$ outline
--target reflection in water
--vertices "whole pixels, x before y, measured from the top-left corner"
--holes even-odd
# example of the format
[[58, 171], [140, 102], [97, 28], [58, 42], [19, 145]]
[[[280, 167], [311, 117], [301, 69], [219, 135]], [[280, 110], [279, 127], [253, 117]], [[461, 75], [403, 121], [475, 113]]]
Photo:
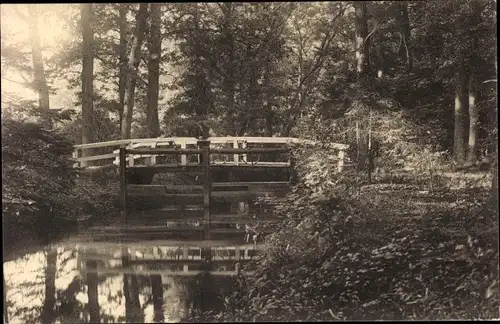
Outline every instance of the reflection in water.
[[[231, 289], [231, 280], [226, 277], [210, 275], [206, 273], [191, 277], [174, 277], [164, 274], [165, 270], [158, 266], [154, 269], [136, 269], [136, 274], [111, 269], [109, 256], [121, 249], [115, 246], [106, 252], [104, 248], [86, 249], [85, 253], [96, 257], [81, 261], [82, 247], [72, 245], [49, 248], [45, 250], [29, 254], [15, 260], [4, 263], [4, 318], [6, 323], [50, 323], [149, 322], [161, 323], [186, 321], [193, 315], [200, 316], [201, 312], [221, 309], [222, 304], [219, 294]], [[118, 262], [127, 265], [130, 261], [126, 253]]]
[[[88, 302], [88, 309], [90, 317], [90, 323], [100, 323], [100, 317], [98, 295], [98, 276], [97, 272], [88, 272], [87, 275]], [[89, 269], [97, 269], [97, 260], [88, 260], [86, 263], [86, 267]]]
[[54, 248], [49, 248], [46, 252], [45, 281], [45, 296], [44, 300], [42, 313], [41, 318], [43, 324], [48, 324], [52, 323], [55, 315], [56, 291], [55, 283], [57, 266], [57, 250]]
[[153, 299], [154, 311], [154, 323], [161, 323], [164, 321], [163, 308], [163, 293], [162, 280], [161, 275], [151, 275], [150, 278]]

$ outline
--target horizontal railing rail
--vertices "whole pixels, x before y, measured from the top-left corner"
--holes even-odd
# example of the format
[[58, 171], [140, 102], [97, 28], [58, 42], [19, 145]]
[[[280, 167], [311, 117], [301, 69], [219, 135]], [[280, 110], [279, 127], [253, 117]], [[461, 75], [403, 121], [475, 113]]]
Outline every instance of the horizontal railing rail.
[[[188, 146], [197, 146], [199, 140], [193, 137], [170, 137], [164, 138], [127, 139], [76, 145], [73, 155], [75, 162], [75, 167], [100, 168], [119, 164], [119, 147], [125, 146], [127, 150], [126, 162], [133, 167], [139, 159], [149, 158], [152, 165], [156, 164], [158, 155], [181, 155], [180, 165], [188, 165], [188, 155], [200, 155], [202, 151], [198, 148], [188, 148]], [[272, 148], [250, 147], [255, 144], [272, 145], [287, 145], [300, 143], [314, 146], [318, 144], [313, 141], [289, 137], [209, 137], [206, 141], [210, 141], [212, 158], [216, 158], [215, 154], [220, 155], [233, 155], [233, 157], [224, 161], [211, 161], [215, 164], [234, 165], [241, 165], [247, 162], [249, 154], [286, 153], [290, 149], [286, 147], [276, 147]], [[345, 151], [349, 146], [344, 144], [332, 143], [327, 147], [339, 150], [338, 159], [338, 168], [341, 172], [344, 167]], [[230, 145], [230, 147], [216, 147], [220, 145]], [[97, 153], [93, 153], [95, 149], [101, 150]], [[271, 161], [260, 161], [259, 163], [266, 163]], [[107, 147], [109, 151], [105, 152]]]

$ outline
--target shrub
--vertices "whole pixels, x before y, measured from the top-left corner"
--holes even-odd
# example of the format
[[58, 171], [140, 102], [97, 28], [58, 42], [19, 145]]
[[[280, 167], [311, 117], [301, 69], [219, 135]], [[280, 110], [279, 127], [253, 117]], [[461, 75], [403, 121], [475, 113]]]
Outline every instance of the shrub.
[[83, 174], [79, 175], [78, 170], [74, 168], [71, 156], [73, 151], [73, 143], [56, 130], [49, 130], [36, 123], [30, 123], [3, 117], [2, 122], [2, 209], [4, 228], [7, 243], [15, 242], [18, 238], [25, 238], [27, 233], [34, 232], [44, 240], [50, 239], [58, 232], [76, 223], [77, 215], [86, 212], [111, 210], [114, 201], [105, 184], [99, 184]]

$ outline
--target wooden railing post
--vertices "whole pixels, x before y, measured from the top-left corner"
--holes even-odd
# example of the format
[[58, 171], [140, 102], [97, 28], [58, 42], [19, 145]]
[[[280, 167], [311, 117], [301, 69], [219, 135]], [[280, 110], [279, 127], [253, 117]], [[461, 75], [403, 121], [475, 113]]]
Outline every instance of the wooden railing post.
[[210, 193], [211, 189], [210, 168], [210, 141], [203, 140], [198, 141], [198, 146], [203, 150], [202, 154], [203, 174], [203, 183], [204, 205], [204, 211], [205, 239], [210, 240]]
[[341, 172], [344, 170], [345, 156], [345, 150], [340, 148], [338, 158], [339, 158], [338, 163], [338, 171]]
[[[240, 165], [239, 164], [239, 154], [234, 154], [233, 157], [233, 161], [236, 166]], [[233, 140], [233, 148], [237, 149], [238, 147], [238, 142], [235, 138], [235, 140]]]
[[[181, 155], [181, 165], [186, 165], [187, 163], [187, 155]], [[180, 144], [181, 149], [186, 149], [187, 147], [186, 141], [184, 139]]]
[[122, 211], [122, 216], [125, 223], [127, 220], [127, 194], [126, 167], [126, 148], [125, 146], [121, 146], [119, 150], [119, 157], [120, 161], [119, 162], [120, 184], [120, 200]]
[[75, 148], [73, 152], [73, 156], [72, 156], [75, 161], [74, 165], [72, 165], [76, 168], [78, 168], [80, 165], [79, 161], [77, 160], [79, 157], [79, 149], [77, 148]]

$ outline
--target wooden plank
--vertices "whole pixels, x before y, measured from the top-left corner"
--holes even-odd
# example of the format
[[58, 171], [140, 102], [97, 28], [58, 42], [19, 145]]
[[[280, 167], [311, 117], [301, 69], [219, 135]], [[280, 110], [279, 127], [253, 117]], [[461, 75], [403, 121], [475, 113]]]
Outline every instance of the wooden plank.
[[287, 148], [212, 148], [211, 150], [210, 148], [210, 153], [219, 154], [239, 154], [260, 153], [289, 153], [291, 149]]
[[186, 149], [158, 148], [135, 148], [131, 149], [128, 149], [127, 152], [128, 154], [149, 155], [153, 154], [158, 155], [156, 154], [167, 155], [176, 155], [197, 154], [201, 154], [203, 150], [197, 149]]
[[[212, 183], [213, 188], [247, 187], [251, 191], [261, 191], [265, 192], [268, 190], [273, 190], [286, 189], [290, 188], [289, 182], [279, 181], [275, 182], [226, 182]], [[146, 184], [145, 185], [139, 184], [128, 184], [127, 189], [132, 193], [139, 193], [146, 192], [162, 194], [171, 191], [203, 190], [203, 185], [168, 185]]]
[[[197, 210], [185, 210], [183, 211], [179, 209], [155, 209], [135, 211], [129, 211], [130, 218], [139, 221], [158, 220], [167, 221], [199, 219], [203, 218], [203, 212], [201, 208]], [[270, 216], [266, 214], [256, 214], [254, 218], [254, 213], [245, 215], [245, 214], [230, 213], [226, 214], [217, 213], [211, 212], [211, 219], [217, 223], [218, 221], [223, 222], [254, 220], [257, 219], [264, 220]]]
[[[79, 271], [83, 274], [91, 273], [106, 274], [128, 274], [141, 276], [160, 275], [170, 276], [177, 277], [186, 277], [195, 276], [204, 272], [202, 271], [190, 271], [186, 272], [182, 271], [160, 270], [142, 270], [126, 268], [98, 268], [92, 269], [80, 269]], [[233, 276], [237, 275], [237, 271], [212, 271], [209, 275], [216, 276]], [[255, 272], [244, 272], [250, 274]]]
[[126, 186], [131, 190], [143, 188], [151, 188], [169, 190], [173, 191], [178, 190], [202, 190], [204, 186], [200, 185], [158, 185], [152, 184], [144, 185], [130, 184]]
[[[135, 219], [128, 224], [131, 226], [162, 226], [164, 227], [171, 224], [180, 224], [185, 223], [190, 224], [194, 224], [199, 222], [201, 224], [204, 222], [202, 213], [200, 213], [199, 217], [189, 217], [183, 218], [183, 217], [164, 219], [166, 218], [148, 219]], [[278, 223], [281, 220], [274, 218], [276, 219], [261, 219], [257, 220], [250, 217], [219, 218], [211, 214], [211, 224], [230, 224], [234, 225], [239, 224], [241, 225], [259, 222], [259, 223], [270, 224]]]
[[[141, 190], [128, 191], [128, 196], [139, 197], [143, 197], [146, 199], [157, 197], [157, 199], [167, 199], [166, 203], [171, 203], [196, 202], [200, 202], [204, 200], [204, 193], [165, 193], [165, 191], [160, 188], [148, 188], [149, 191]], [[259, 197], [278, 197], [286, 195], [288, 190], [277, 188], [274, 189], [254, 189], [238, 191], [212, 191], [210, 194], [210, 198], [218, 201], [225, 201], [229, 199], [251, 199]]]
[[[168, 228], [165, 226], [137, 226], [133, 228], [126, 227], [120, 226], [104, 226], [100, 227], [96, 227], [89, 230], [90, 235], [102, 233], [108, 235], [113, 233], [114, 234], [163, 234], [183, 232], [200, 232], [205, 230], [202, 226], [196, 227], [185, 226], [181, 226], [173, 228]], [[214, 234], [245, 234], [246, 230], [243, 228], [238, 229], [236, 228], [211, 228], [210, 232]], [[263, 229], [262, 232], [267, 233], [271, 231], [271, 229]]]
[[138, 165], [134, 167], [136, 168], [145, 169], [150, 170], [156, 172], [181, 172], [201, 175], [203, 171], [203, 167], [198, 164], [191, 164], [182, 165], [176, 164], [157, 164], [153, 166], [143, 165]]
[[212, 183], [212, 187], [215, 188], [236, 187], [249, 187], [254, 188], [281, 187], [286, 187], [284, 188], [290, 187], [290, 183], [287, 181], [271, 181], [267, 182], [216, 182]]
[[106, 154], [91, 156], [81, 157], [76, 160], [80, 162], [88, 161], [92, 161], [110, 159], [115, 159], [117, 155], [113, 153], [108, 153], [110, 154]]
[[263, 168], [287, 168], [291, 166], [292, 165], [288, 162], [255, 162], [241, 163], [238, 165], [236, 165], [232, 162], [219, 162], [215, 161], [211, 163], [211, 167], [214, 168], [232, 168], [236, 169], [245, 168], [245, 170], [249, 170], [253, 168], [260, 170]]
[[[131, 243], [126, 245], [126, 247], [132, 250], [148, 250], [154, 247], [174, 247], [187, 246], [194, 249], [206, 248], [206, 247], [214, 249], [233, 249], [238, 246], [242, 250], [250, 249], [263, 250], [267, 248], [267, 244], [257, 244], [257, 245], [246, 243], [239, 243], [234, 241], [222, 240], [191, 240], [187, 241], [181, 240], [154, 240], [156, 241]], [[65, 247], [69, 249], [77, 249], [80, 245], [86, 247], [89, 249], [95, 249], [100, 253], [104, 253], [104, 251], [110, 251], [110, 253], [114, 253], [116, 251], [121, 251], [123, 244], [119, 242], [84, 242], [83, 244], [79, 241], [69, 240], [61, 243]]]
[[230, 142], [235, 141], [246, 141], [247, 143], [251, 143], [260, 144], [258, 143], [267, 144], [286, 144], [300, 141], [299, 139], [288, 137], [253, 137], [238, 136], [234, 137], [209, 137], [208, 139], [211, 143], [218, 144]]
[[133, 141], [129, 139], [125, 139], [121, 140], [117, 140], [101, 142], [84, 144], [74, 145], [75, 148], [80, 149], [85, 149], [98, 148], [115, 146], [126, 145], [130, 144]]
[[[135, 184], [131, 185], [127, 185], [127, 189], [130, 195], [164, 195], [172, 194], [179, 195], [200, 195], [203, 188], [201, 185], [138, 185]], [[200, 193], [193, 193], [193, 191], [200, 191]], [[189, 192], [181, 193], [184, 191], [191, 191]]]
[[[198, 257], [197, 259], [159, 259], [155, 260], [153, 259], [141, 260], [135, 259], [129, 261], [131, 266], [132, 265], [159, 266], [171, 265], [177, 265], [200, 266], [204, 260]], [[245, 263], [257, 259], [257, 256], [253, 258], [241, 259], [236, 259], [233, 257], [227, 257], [224, 259], [218, 256], [217, 260], [213, 260], [212, 262], [214, 266], [227, 265], [231, 265], [236, 262], [240, 262]]]

